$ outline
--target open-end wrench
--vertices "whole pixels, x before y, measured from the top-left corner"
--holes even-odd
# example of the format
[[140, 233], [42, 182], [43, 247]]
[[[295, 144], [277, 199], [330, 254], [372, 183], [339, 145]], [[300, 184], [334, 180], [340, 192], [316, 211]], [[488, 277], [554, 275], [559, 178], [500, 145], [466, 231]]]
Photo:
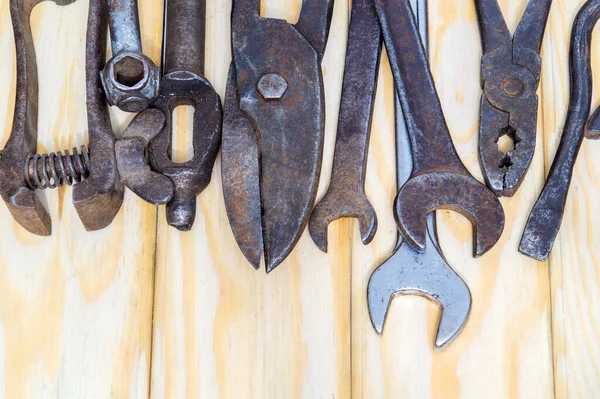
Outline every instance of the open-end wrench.
[[138, 112], [148, 107], [158, 94], [160, 73], [158, 68], [151, 59], [143, 55], [138, 12], [138, 0], [105, 0], [109, 11], [109, 23], [113, 56], [106, 65], [101, 75], [107, 98], [110, 104], [118, 106], [122, 110], [128, 112]]
[[362, 242], [366, 245], [372, 241], [377, 229], [377, 218], [374, 210], [364, 192], [365, 174], [369, 144], [369, 140], [382, 45], [381, 31], [374, 5], [374, 0], [353, 0], [348, 39], [341, 103], [331, 181], [327, 192], [312, 212], [309, 223], [309, 230], [313, 240], [321, 250], [327, 252], [327, 227], [332, 221], [345, 217], [355, 217], [359, 219]]
[[[71, 153], [36, 154], [38, 113], [38, 82], [36, 58], [29, 18], [32, 10], [42, 0], [10, 0], [10, 7], [14, 33], [17, 58], [17, 84], [14, 119], [11, 134], [1, 154], [0, 161], [0, 193], [16, 221], [35, 235], [51, 235], [51, 220], [49, 214], [36, 194], [35, 189], [55, 188], [63, 184], [75, 185], [73, 191], [73, 203], [86, 230], [98, 230], [109, 225], [120, 208], [123, 198], [123, 187], [118, 177], [114, 152], [115, 137], [112, 130], [100, 79], [100, 71], [105, 61], [107, 17], [103, 0], [90, 0], [86, 45], [86, 86], [89, 145], [89, 152], [84, 146], [80, 154], [76, 149]], [[59, 5], [71, 4], [73, 0], [54, 1]]]
[[461, 161], [453, 145], [428, 63], [424, 47], [420, 39], [418, 29], [408, 0], [376, 0], [376, 6], [397, 89], [405, 116], [411, 141], [414, 167], [410, 179], [399, 191], [395, 204], [397, 223], [402, 234], [409, 244], [421, 252], [425, 249], [427, 233], [426, 214], [438, 209], [450, 209], [461, 213], [473, 223], [475, 232], [474, 255], [479, 256], [490, 250], [500, 237], [504, 227], [504, 212], [498, 199], [491, 190], [472, 177]]
[[[438, 243], [435, 216], [433, 211], [427, 217], [428, 232], [425, 252], [418, 252], [401, 239], [393, 255], [374, 271], [369, 281], [367, 295], [369, 312], [373, 326], [380, 335], [383, 331], [389, 307], [394, 296], [398, 294], [421, 295], [439, 304], [442, 310], [434, 347], [441, 349], [450, 343], [462, 330], [468, 318], [471, 307], [471, 295], [469, 289], [465, 283], [446, 262]], [[409, 179], [412, 169], [412, 156], [409, 135], [399, 102], [396, 101], [397, 179], [399, 187]], [[411, 4], [417, 18], [423, 44], [427, 47], [427, 0], [411, 0]]]
[[[483, 52], [481, 67], [481, 81], [483, 92], [481, 100], [480, 121], [479, 155], [483, 173], [488, 186], [499, 196], [513, 196], [521, 184], [532, 161], [536, 144], [538, 107], [538, 97], [536, 93], [539, 84], [541, 72], [541, 62], [540, 51], [552, 0], [530, 0], [513, 37], [510, 33], [497, 0], [475, 0], [480, 29]], [[500, 139], [505, 136], [512, 140], [513, 148], [506, 152], [501, 151], [498, 145]]]
[[[167, 222], [181, 231], [189, 231], [193, 224], [196, 212], [196, 198], [210, 182], [212, 171], [221, 141], [222, 113], [220, 98], [208, 80], [204, 76], [206, 0], [166, 0], [166, 25], [164, 35], [164, 62], [159, 95], [149, 108], [141, 114], [134, 127], [124, 135], [117, 147], [117, 160], [124, 184], [148, 202], [155, 204], [167, 204]], [[185, 163], [176, 163], [171, 159], [172, 125], [172, 112], [179, 105], [194, 105], [193, 141], [194, 157]], [[145, 160], [146, 147], [149, 155], [150, 168]], [[163, 116], [156, 112], [162, 110]]]
[[333, 0], [304, 0], [298, 23], [292, 24], [280, 19], [260, 17], [260, 0], [234, 0], [232, 14], [232, 38], [233, 60], [226, 92], [222, 156], [223, 188], [228, 217], [236, 240], [245, 256], [254, 267], [258, 269], [264, 251], [267, 272], [271, 271], [287, 257], [298, 241], [307, 223], [316, 198], [323, 152], [325, 111], [323, 79], [320, 65], [325, 48], [332, 14]]
[[[592, 75], [590, 49], [593, 29], [600, 18], [600, 0], [590, 0], [580, 9], [573, 26], [571, 36], [570, 63], [570, 95], [569, 106], [562, 138], [548, 176], [545, 186], [530, 215], [518, 251], [532, 258], [542, 261], [547, 259], [560, 229], [565, 209], [566, 200], [568, 193], [575, 163], [586, 132], [586, 123], [591, 109], [592, 91]], [[589, 136], [595, 136], [592, 131]]]

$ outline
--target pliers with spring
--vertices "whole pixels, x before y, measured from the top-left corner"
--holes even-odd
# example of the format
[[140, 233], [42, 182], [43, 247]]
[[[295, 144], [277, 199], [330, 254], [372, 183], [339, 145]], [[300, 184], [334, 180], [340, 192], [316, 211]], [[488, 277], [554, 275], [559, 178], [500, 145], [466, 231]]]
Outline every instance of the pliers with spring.
[[[552, 0], [530, 0], [513, 37], [512, 38], [497, 0], [475, 0], [483, 50], [481, 66], [481, 82], [483, 93], [481, 101], [480, 120], [479, 158], [487, 185], [499, 196], [513, 196], [521, 184], [532, 161], [536, 144], [538, 101], [537, 91], [541, 73], [541, 62], [540, 51]], [[513, 148], [505, 152], [499, 150], [498, 142], [503, 136], [507, 136], [512, 140]]]

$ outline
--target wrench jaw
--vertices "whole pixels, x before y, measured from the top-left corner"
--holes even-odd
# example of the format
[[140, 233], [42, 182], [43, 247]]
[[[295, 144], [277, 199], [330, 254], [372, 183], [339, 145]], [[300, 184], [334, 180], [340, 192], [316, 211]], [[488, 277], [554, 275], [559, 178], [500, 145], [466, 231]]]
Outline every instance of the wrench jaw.
[[439, 209], [448, 209], [458, 212], [469, 219], [473, 225], [475, 237], [474, 244], [474, 256], [481, 256], [491, 249], [499, 239], [504, 229], [504, 212], [501, 204], [496, 196], [482, 184], [470, 176], [453, 172], [431, 172], [415, 176], [408, 181], [399, 192], [395, 202], [395, 215], [398, 226], [403, 236], [414, 249], [421, 252], [425, 251], [427, 231], [426, 214]]
[[438, 304], [442, 310], [435, 341], [435, 348], [439, 350], [449, 345], [460, 333], [466, 324], [470, 313], [472, 300], [470, 290], [462, 278], [451, 268], [440, 254], [430, 236], [424, 253], [419, 253], [406, 243], [402, 243], [395, 253], [385, 262], [375, 270], [369, 281], [367, 295], [369, 312], [372, 324], [378, 334], [382, 334], [391, 302], [396, 295], [417, 295], [422, 296]]
[[[330, 186], [330, 189], [312, 212], [309, 222], [309, 231], [312, 238], [315, 243], [323, 252], [327, 252], [328, 248], [328, 227], [331, 222], [343, 218], [357, 218], [359, 221], [362, 243], [367, 246], [373, 239], [377, 230], [377, 216], [371, 204], [363, 191], [353, 190], [335, 189]], [[351, 197], [347, 195], [352, 192], [358, 194]]]
[[[13, 195], [5, 195], [5, 189], [2, 189], [2, 196], [7, 206], [13, 217], [20, 225], [33, 234], [43, 236], [50, 236], [52, 232], [51, 219], [49, 213], [41, 202], [36, 193], [26, 187], [19, 187]], [[0, 185], [4, 186], [3, 181]]]

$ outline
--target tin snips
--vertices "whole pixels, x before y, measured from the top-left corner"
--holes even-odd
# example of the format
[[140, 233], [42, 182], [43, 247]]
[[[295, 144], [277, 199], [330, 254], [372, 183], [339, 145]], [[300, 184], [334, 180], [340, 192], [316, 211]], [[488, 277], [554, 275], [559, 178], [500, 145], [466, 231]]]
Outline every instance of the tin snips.
[[294, 24], [278, 19], [260, 17], [260, 0], [234, 0], [232, 14], [232, 39], [233, 61], [230, 69], [225, 102], [222, 150], [223, 188], [227, 212], [235, 238], [244, 255], [254, 267], [258, 268], [264, 251], [267, 272], [271, 271], [289, 255], [305, 228], [316, 197], [320, 173], [324, 139], [325, 105], [321, 61], [326, 44], [333, 10], [333, 0], [304, 0], [298, 23]]

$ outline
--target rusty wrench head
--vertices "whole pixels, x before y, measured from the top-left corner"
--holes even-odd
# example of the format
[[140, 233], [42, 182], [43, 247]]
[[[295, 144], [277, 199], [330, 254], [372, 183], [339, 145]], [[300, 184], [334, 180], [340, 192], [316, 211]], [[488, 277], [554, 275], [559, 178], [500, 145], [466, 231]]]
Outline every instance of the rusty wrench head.
[[499, 239], [504, 227], [504, 214], [501, 204], [492, 191], [472, 177], [460, 160], [453, 145], [427, 60], [426, 53], [408, 0], [376, 0], [376, 5], [397, 88], [410, 135], [414, 166], [411, 178], [400, 190], [395, 203], [396, 217], [401, 233], [411, 246], [420, 251], [425, 249], [427, 232], [426, 215], [437, 209], [450, 209], [460, 212], [473, 223], [476, 237], [474, 241], [474, 255], [481, 255], [490, 249]]
[[[428, 229], [427, 244], [424, 252], [420, 253], [405, 242], [400, 242], [393, 255], [375, 270], [369, 280], [367, 294], [369, 312], [373, 326], [380, 335], [383, 331], [389, 307], [394, 296], [398, 294], [414, 294], [423, 296], [438, 303], [442, 309], [442, 312], [435, 341], [435, 347], [441, 349], [450, 343], [462, 330], [469, 316], [471, 307], [471, 294], [466, 284], [447, 263], [438, 244], [435, 217], [433, 212], [427, 219]], [[410, 142], [407, 129], [399, 102], [396, 101], [397, 178], [400, 186], [408, 180], [412, 169]], [[411, 0], [412, 7], [415, 12], [424, 46], [427, 47], [427, 0]]]
[[264, 247], [267, 271], [271, 271], [286, 258], [300, 238], [314, 204], [319, 179], [324, 135], [324, 92], [320, 64], [329, 28], [333, 4], [331, 0], [304, 0], [298, 24], [292, 25], [285, 21], [260, 17], [260, 0], [236, 0], [233, 5], [232, 18], [232, 37], [233, 59], [225, 107], [223, 150], [223, 185], [228, 216], [238, 244], [251, 264], [258, 268]]
[[[66, 181], [68, 185], [76, 182], [73, 193], [73, 202], [86, 230], [97, 230], [109, 225], [120, 208], [123, 197], [123, 187], [118, 179], [114, 154], [114, 138], [101, 85], [99, 72], [104, 64], [106, 37], [106, 11], [101, 0], [90, 0], [86, 49], [86, 89], [90, 156], [82, 162], [80, 154], [54, 154], [40, 156], [44, 162], [31, 166], [29, 160], [35, 158], [37, 135], [38, 82], [35, 52], [29, 19], [32, 9], [41, 1], [11, 0], [10, 5], [17, 56], [17, 92], [12, 132], [0, 159], [0, 192], [13, 216], [21, 225], [34, 234], [51, 235], [51, 221], [48, 213], [35, 193], [36, 188], [56, 187]], [[55, 1], [60, 5], [72, 4], [72, 0]]]
[[[537, 89], [539, 84], [541, 69], [540, 51], [552, 0], [530, 0], [515, 34], [511, 36], [499, 6], [496, 0], [476, 0], [476, 6], [481, 34], [483, 53], [481, 68], [481, 83], [484, 91], [481, 99], [479, 153], [481, 166], [488, 186], [499, 196], [513, 196], [518, 189], [524, 178], [533, 158], [536, 144], [538, 105]], [[505, 153], [499, 149], [498, 142], [503, 136], [507, 136], [512, 140], [514, 148]]]
[[328, 191], [312, 212], [309, 223], [309, 231], [314, 241], [321, 250], [327, 252], [327, 227], [332, 221], [345, 217], [358, 217], [360, 224], [362, 242], [366, 245], [374, 238], [377, 227], [377, 219], [374, 209], [365, 195], [364, 188], [369, 139], [382, 44], [381, 32], [373, 0], [353, 0], [352, 5], [344, 79], [331, 181]]

